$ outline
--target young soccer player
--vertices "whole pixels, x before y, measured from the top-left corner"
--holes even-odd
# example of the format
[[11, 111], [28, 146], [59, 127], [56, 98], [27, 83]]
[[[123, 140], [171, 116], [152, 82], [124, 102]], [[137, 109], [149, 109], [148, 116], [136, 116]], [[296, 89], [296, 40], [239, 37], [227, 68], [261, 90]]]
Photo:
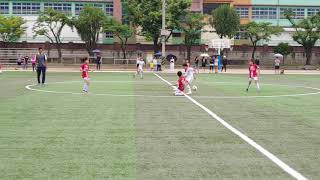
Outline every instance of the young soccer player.
[[183, 76], [181, 71], [180, 70], [177, 74], [177, 75], [179, 78], [177, 82], [177, 88], [175, 92], [174, 91], [175, 96], [184, 96], [184, 90], [185, 86], [187, 83], [187, 82], [184, 76]]
[[195, 78], [194, 74], [194, 70], [193, 68], [188, 66], [188, 64], [183, 64], [183, 69], [184, 67], [185, 72], [184, 76], [187, 82], [188, 82], [187, 86], [188, 92], [185, 94], [192, 94], [191, 87], [191, 85], [193, 81]]
[[259, 73], [258, 75], [259, 66], [255, 64], [255, 63], [254, 59], [251, 59], [249, 63], [249, 82], [248, 86], [246, 90], [248, 93], [251, 84], [253, 80], [254, 82], [255, 80], [256, 87], [257, 85], [257, 90], [260, 91], [260, 88], [258, 79]]
[[88, 73], [89, 71], [89, 58], [84, 58], [83, 60], [83, 64], [81, 65], [80, 70], [82, 73], [82, 77], [84, 81], [83, 90], [84, 93], [88, 93], [90, 84], [90, 81]]
[[137, 59], [137, 70], [134, 76], [135, 77], [139, 74], [141, 79], [143, 79], [143, 70], [145, 63], [143, 59], [142, 58], [138, 58], [140, 59]]

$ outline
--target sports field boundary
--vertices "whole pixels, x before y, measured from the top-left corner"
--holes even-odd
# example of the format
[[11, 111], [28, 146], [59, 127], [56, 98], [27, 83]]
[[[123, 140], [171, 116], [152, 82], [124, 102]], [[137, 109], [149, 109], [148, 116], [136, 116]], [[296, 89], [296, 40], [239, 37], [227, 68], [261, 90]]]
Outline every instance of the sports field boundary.
[[[292, 168], [277, 157], [266, 149], [257, 143], [252, 139], [232, 126], [216, 114], [206, 107], [191, 97], [187, 95], [183, 96], [186, 98], [206, 112], [226, 128], [239, 137], [247, 143], [263, 154], [265, 156], [278, 166], [284, 171], [293, 177], [298, 180], [307, 180], [307, 178], [305, 177], [300, 173]], [[177, 87], [173, 86], [172, 83], [171, 83], [159, 75], [155, 73], [154, 74], [154, 75], [164, 82], [170, 86], [175, 90], [177, 90]]]

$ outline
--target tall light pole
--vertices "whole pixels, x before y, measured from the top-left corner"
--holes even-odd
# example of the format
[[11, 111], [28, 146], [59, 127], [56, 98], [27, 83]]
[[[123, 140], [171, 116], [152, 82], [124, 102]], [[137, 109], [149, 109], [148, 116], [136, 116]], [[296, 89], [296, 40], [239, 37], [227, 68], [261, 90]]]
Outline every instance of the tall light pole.
[[[166, 0], [162, 0], [162, 32], [164, 32], [166, 28]], [[162, 56], [165, 57], [166, 55], [166, 36], [162, 33], [161, 32], [162, 42]]]

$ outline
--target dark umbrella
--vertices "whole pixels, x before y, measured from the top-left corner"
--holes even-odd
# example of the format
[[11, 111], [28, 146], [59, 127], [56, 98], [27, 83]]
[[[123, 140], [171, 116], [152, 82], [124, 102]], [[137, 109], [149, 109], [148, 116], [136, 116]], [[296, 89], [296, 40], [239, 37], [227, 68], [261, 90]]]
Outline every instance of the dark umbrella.
[[169, 61], [173, 58], [176, 62], [177, 61], [177, 57], [175, 55], [171, 54], [170, 54], [166, 57], [167, 61]]
[[157, 56], [161, 56], [163, 54], [160, 52], [158, 52], [153, 55]]

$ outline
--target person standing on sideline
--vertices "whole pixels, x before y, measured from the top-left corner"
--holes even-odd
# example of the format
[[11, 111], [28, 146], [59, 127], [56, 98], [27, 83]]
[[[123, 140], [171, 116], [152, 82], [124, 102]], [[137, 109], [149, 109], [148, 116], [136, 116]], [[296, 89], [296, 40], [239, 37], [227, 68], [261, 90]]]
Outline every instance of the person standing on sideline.
[[40, 77], [42, 73], [42, 82], [41, 80], [42, 85], [44, 85], [46, 77], [47, 63], [47, 57], [44, 53], [42, 48], [40, 46], [38, 54], [36, 56], [37, 72], [37, 76], [38, 84], [40, 84]]
[[249, 63], [249, 81], [248, 86], [246, 90], [248, 92], [250, 87], [252, 83], [252, 81], [254, 81], [257, 87], [257, 91], [260, 91], [259, 78], [259, 66], [256, 64], [255, 63], [254, 59], [251, 59]]
[[222, 73], [223, 69], [225, 73], [227, 69], [227, 67], [228, 61], [226, 57], [227, 56], [223, 56], [222, 65], [223, 65], [221, 71]]
[[102, 58], [100, 54], [98, 54], [96, 58], [96, 70], [99, 71], [100, 71], [102, 62]]
[[214, 73], [214, 70], [215, 58], [216, 57], [212, 56], [209, 64], [209, 73]]
[[35, 71], [36, 61], [36, 55], [33, 55], [31, 59], [32, 66], [33, 72]]
[[175, 60], [173, 56], [170, 60], [170, 71], [173, 72], [174, 72], [175, 66]]
[[280, 64], [281, 62], [279, 58], [277, 56], [276, 59], [274, 61], [275, 74], [280, 74]]
[[28, 69], [29, 57], [30, 56], [25, 56], [24, 59], [24, 67], [23, 67], [26, 71]]
[[217, 55], [214, 60], [214, 73], [217, 74], [218, 72], [218, 66], [219, 62], [218, 57]]
[[199, 73], [199, 61], [198, 56], [197, 56], [194, 61], [194, 63], [195, 67], [194, 65], [195, 71], [198, 75]]
[[207, 60], [204, 56], [201, 61], [202, 68], [204, 71], [205, 73], [206, 66], [207, 64]]

